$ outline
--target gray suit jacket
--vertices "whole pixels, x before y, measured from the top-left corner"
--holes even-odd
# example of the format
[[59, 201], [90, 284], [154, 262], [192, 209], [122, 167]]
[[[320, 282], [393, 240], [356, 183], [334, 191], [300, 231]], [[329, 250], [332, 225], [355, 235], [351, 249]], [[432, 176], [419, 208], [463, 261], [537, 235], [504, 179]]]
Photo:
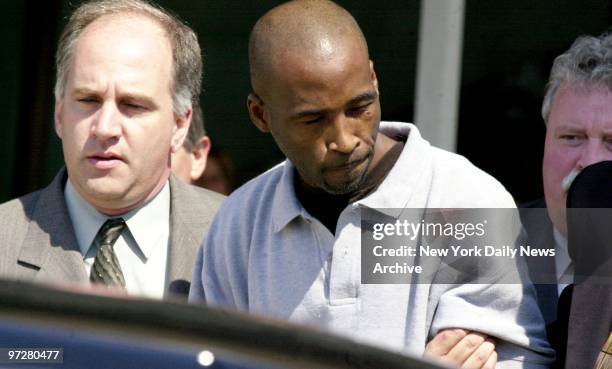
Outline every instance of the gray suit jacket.
[[[72, 224], [64, 198], [64, 187], [67, 176], [66, 170], [62, 169], [48, 187], [0, 205], [0, 277], [4, 278], [40, 282], [64, 282], [89, 283], [89, 278], [85, 269]], [[200, 245], [212, 219], [224, 197], [216, 193], [185, 184], [172, 176], [170, 180], [171, 203], [170, 226], [170, 242], [167, 271], [166, 295], [187, 295], [192, 277], [197, 250]]]

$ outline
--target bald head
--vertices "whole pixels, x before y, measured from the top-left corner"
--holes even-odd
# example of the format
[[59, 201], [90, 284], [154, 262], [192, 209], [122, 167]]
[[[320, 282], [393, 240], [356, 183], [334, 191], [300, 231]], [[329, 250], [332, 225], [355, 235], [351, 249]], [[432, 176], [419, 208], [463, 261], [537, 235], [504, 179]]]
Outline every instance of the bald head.
[[270, 79], [278, 66], [284, 64], [288, 58], [295, 59], [300, 58], [306, 61], [328, 61], [348, 48], [360, 48], [368, 59], [367, 43], [355, 19], [344, 9], [331, 1], [323, 0], [294, 0], [275, 7], [259, 19], [252, 30], [249, 43], [249, 58], [252, 88], [258, 95], [265, 96]]

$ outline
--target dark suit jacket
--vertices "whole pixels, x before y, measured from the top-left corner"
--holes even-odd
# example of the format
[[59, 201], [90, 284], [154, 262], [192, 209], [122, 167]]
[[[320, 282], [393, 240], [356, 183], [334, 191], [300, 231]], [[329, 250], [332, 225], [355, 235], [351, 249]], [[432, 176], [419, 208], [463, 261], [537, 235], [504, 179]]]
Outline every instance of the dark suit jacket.
[[[547, 326], [556, 320], [558, 295], [557, 290], [554, 258], [548, 257], [528, 257], [526, 260], [530, 277], [535, 286], [538, 300], [538, 304], [545, 320]], [[535, 248], [541, 249], [554, 248], [555, 244], [553, 233], [553, 226], [547, 214], [546, 205], [543, 198], [535, 201], [521, 205], [519, 209], [523, 226], [527, 234], [526, 243]]]
[[[550, 343], [557, 353], [557, 358], [551, 369], [564, 368], [568, 369], [585, 368], [593, 368], [595, 359], [600, 350], [612, 327], [612, 290], [609, 284], [598, 284], [589, 279], [579, 284], [566, 288], [560, 299], [557, 296], [556, 285], [548, 284], [535, 284], [538, 297], [538, 304], [547, 324], [547, 332]], [[549, 218], [542, 213], [536, 208], [544, 208], [545, 204], [543, 199], [523, 205], [521, 209], [521, 219], [528, 235], [527, 242], [532, 246], [540, 248], [554, 247], [553, 228]], [[527, 263], [532, 280], [543, 279], [550, 279], [549, 273], [555, 273], [555, 265], [546, 258], [528, 258]], [[602, 268], [612, 268], [612, 263], [608, 261]]]
[[[546, 331], [549, 342], [556, 352], [556, 360], [551, 367], [552, 369], [563, 368], [565, 360], [567, 336], [567, 321], [569, 313], [569, 307], [566, 303], [559, 311], [559, 299], [556, 281], [556, 269], [553, 257], [526, 257], [528, 272], [536, 290], [538, 305], [546, 323]], [[519, 209], [523, 226], [527, 234], [526, 244], [533, 248], [542, 249], [555, 248], [552, 222], [548, 216], [544, 198], [521, 205]], [[571, 295], [566, 297], [564, 301], [571, 299]]]
[[[64, 197], [64, 187], [67, 177], [66, 169], [62, 169], [48, 187], [0, 205], [0, 277], [12, 279], [45, 282], [64, 282], [89, 283], [89, 278], [86, 272]], [[212, 219], [224, 197], [216, 193], [185, 184], [173, 176], [170, 180], [171, 203], [170, 226], [170, 241], [167, 270], [166, 295], [172, 294], [187, 295], [191, 281], [197, 250], [200, 245]]]

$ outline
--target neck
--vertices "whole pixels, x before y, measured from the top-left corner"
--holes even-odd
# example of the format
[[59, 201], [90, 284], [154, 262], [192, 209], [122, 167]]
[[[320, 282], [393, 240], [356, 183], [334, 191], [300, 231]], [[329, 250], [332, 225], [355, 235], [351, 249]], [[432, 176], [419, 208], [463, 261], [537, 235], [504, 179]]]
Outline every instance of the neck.
[[335, 229], [339, 215], [350, 202], [351, 196], [350, 194], [337, 195], [328, 193], [320, 189], [311, 187], [304, 182], [296, 171], [295, 174], [294, 186], [297, 198], [308, 213], [325, 225], [332, 234], [335, 234]]
[[382, 133], [379, 133], [375, 145], [375, 150], [373, 158], [371, 163], [368, 169], [368, 174], [375, 170], [380, 164], [386, 156], [393, 148], [399, 141], [396, 140]]

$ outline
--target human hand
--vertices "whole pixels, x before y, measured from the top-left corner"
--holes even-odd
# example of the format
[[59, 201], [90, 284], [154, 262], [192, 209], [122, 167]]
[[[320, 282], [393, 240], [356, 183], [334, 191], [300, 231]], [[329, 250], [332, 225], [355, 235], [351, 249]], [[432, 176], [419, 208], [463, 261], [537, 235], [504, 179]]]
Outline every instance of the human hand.
[[440, 331], [426, 346], [424, 356], [432, 358], [462, 369], [494, 369], [497, 361], [497, 354], [495, 350], [495, 341], [486, 335], [478, 332], [461, 329], [446, 329]]

